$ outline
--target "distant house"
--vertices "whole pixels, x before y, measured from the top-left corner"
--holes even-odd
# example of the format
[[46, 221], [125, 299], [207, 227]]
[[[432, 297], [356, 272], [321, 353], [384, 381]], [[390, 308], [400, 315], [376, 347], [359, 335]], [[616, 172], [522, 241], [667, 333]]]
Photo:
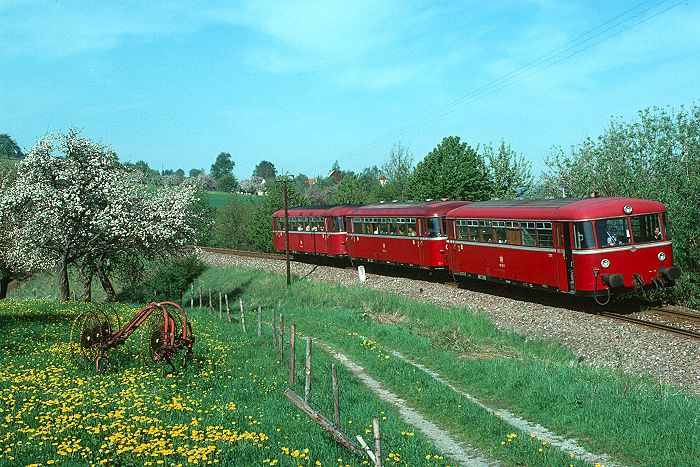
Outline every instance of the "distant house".
[[316, 184], [317, 180], [316, 178], [307, 178], [305, 181], [306, 184], [310, 186]]
[[386, 183], [387, 179], [384, 175], [380, 175], [379, 178], [379, 182], [381, 186], [384, 186]]
[[333, 170], [329, 173], [328, 177], [331, 178], [336, 182], [334, 183], [340, 183], [342, 180], [342, 175], [339, 171], [335, 170]]

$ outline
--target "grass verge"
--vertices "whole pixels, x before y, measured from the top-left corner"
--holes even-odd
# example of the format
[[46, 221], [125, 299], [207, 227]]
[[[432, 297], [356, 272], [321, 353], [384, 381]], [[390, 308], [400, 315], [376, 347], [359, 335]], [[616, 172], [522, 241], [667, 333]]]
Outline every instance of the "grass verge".
[[[69, 356], [68, 337], [73, 317], [90, 305], [72, 303], [60, 304], [50, 301], [24, 301], [2, 300], [0, 304], [0, 326], [3, 336], [0, 346], [0, 464], [27, 465], [175, 465], [192, 464], [251, 465], [362, 465], [363, 461], [342, 450], [312, 421], [298, 411], [282, 394], [286, 386], [287, 368], [277, 363], [268, 328], [264, 339], [242, 335], [239, 327], [205, 313], [191, 312], [196, 337], [194, 362], [176, 375], [162, 376], [159, 368], [148, 367], [138, 359], [139, 333], [132, 335], [118, 355], [109, 358], [120, 370], [104, 375], [78, 369]], [[445, 465], [450, 463], [434, 446], [402, 421], [395, 409], [379, 400], [355, 378], [340, 370], [342, 427], [349, 435], [365, 434], [373, 417], [381, 419], [385, 458], [392, 463], [407, 465]], [[330, 358], [317, 351], [314, 355], [315, 376], [313, 401], [327, 414], [331, 396]], [[119, 310], [123, 322], [138, 309], [124, 305]]]
[[654, 381], [611, 370], [592, 368], [580, 362], [568, 351], [553, 342], [525, 339], [513, 334], [501, 333], [484, 317], [464, 309], [443, 308], [357, 287], [343, 287], [297, 279], [289, 291], [285, 291], [284, 276], [242, 269], [212, 269], [201, 277], [204, 287], [231, 293], [228, 298], [241, 296], [250, 306], [274, 307], [283, 312], [288, 323], [297, 323], [301, 332], [321, 338], [365, 366], [370, 374], [407, 399], [412, 404], [486, 455], [506, 462], [536, 465], [569, 463], [570, 457], [531, 438], [529, 433], [517, 433], [504, 423], [455, 394], [414, 367], [388, 355], [392, 348], [440, 373], [458, 387], [492, 404], [507, 408], [564, 436], [574, 437], [592, 452], [604, 453], [623, 463], [643, 465], [696, 465], [700, 460], [700, 399], [695, 395], [685, 394]]

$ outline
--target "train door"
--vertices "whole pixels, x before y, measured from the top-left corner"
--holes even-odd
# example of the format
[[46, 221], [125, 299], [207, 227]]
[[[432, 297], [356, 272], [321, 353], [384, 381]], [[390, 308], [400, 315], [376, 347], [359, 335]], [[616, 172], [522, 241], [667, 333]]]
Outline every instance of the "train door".
[[424, 247], [425, 243], [424, 239], [428, 237], [428, 226], [426, 218], [417, 218], [418, 230], [418, 235], [416, 239], [417, 248], [419, 264], [421, 267], [425, 267], [429, 260], [429, 255]]
[[445, 233], [448, 238], [447, 243], [447, 255], [446, 257], [449, 269], [454, 272], [460, 271], [459, 266], [459, 259], [460, 255], [458, 253], [459, 249], [464, 246], [456, 243], [456, 242], [460, 237], [460, 230], [458, 226], [458, 222], [463, 222], [466, 227], [466, 221], [451, 220], [447, 220], [447, 227]]
[[557, 265], [559, 280], [559, 286], [560, 290], [574, 292], [574, 276], [573, 261], [570, 226], [570, 223], [556, 223], [557, 241]]

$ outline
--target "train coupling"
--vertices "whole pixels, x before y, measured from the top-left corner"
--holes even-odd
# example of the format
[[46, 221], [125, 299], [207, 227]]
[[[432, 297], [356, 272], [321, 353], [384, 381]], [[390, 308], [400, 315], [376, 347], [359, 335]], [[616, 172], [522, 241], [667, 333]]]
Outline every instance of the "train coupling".
[[662, 267], [658, 269], [659, 274], [658, 278], [664, 279], [668, 281], [673, 282], [680, 278], [682, 271], [680, 267], [674, 265], [669, 267]]
[[624, 283], [624, 277], [620, 274], [603, 274], [601, 278], [603, 284], [611, 288], [618, 288], [623, 287]]

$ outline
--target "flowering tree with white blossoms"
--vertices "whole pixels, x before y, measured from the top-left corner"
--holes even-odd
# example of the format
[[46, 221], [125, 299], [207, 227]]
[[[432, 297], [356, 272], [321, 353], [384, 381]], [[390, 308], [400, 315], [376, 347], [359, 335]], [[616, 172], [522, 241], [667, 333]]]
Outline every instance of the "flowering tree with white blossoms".
[[16, 174], [15, 167], [2, 165], [0, 169], [0, 299], [6, 298], [9, 284], [14, 280], [22, 280], [30, 276], [33, 271], [41, 268], [41, 262], [36, 252], [31, 252], [22, 259], [17, 257], [11, 232], [21, 223], [21, 210], [13, 209], [9, 201], [9, 193]]
[[83, 279], [85, 291], [84, 299], [89, 300], [93, 274], [97, 274], [110, 299], [116, 298], [109, 277], [116, 266], [125, 261], [133, 262], [133, 258], [163, 256], [174, 253], [189, 242], [194, 233], [189, 217], [189, 208], [194, 198], [194, 187], [185, 187], [165, 193], [140, 188], [124, 174], [115, 154], [108, 148], [80, 136], [78, 131], [72, 129], [66, 134], [50, 135], [40, 140], [19, 165], [16, 179], [6, 196], [5, 209], [16, 211], [19, 221], [9, 234], [12, 247], [11, 257], [20, 262], [29, 260], [38, 254], [41, 258], [43, 269], [56, 269], [61, 300], [68, 300], [70, 294], [68, 276], [69, 266], [77, 267]]

